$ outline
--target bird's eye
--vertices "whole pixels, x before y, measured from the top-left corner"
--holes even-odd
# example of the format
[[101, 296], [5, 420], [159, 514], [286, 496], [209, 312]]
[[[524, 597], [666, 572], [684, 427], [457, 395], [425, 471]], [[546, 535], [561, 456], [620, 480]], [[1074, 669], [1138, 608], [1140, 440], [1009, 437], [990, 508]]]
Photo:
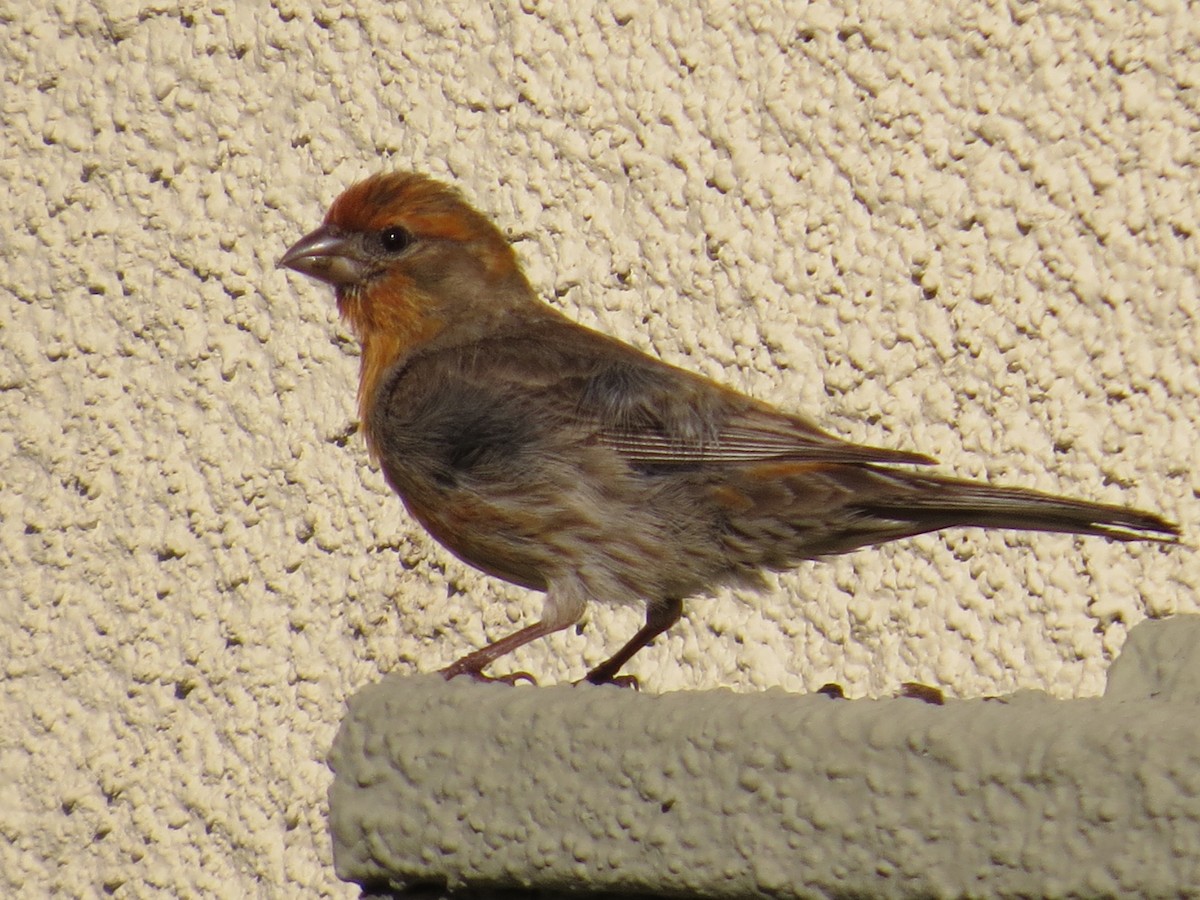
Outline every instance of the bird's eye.
[[396, 253], [403, 250], [412, 243], [412, 236], [405, 228], [398, 226], [389, 226], [380, 232], [379, 237], [382, 248], [389, 253]]

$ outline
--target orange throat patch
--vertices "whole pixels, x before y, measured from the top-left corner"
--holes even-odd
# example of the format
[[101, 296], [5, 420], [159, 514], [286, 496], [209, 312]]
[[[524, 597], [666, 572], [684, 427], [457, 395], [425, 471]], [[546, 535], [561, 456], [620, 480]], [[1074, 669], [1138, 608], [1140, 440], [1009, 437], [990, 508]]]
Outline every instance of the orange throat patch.
[[427, 313], [431, 304], [424, 302], [412, 292], [391, 286], [386, 290], [373, 290], [369, 296], [349, 295], [338, 298], [339, 313], [359, 339], [361, 348], [360, 375], [357, 399], [360, 428], [365, 437], [371, 459], [378, 462], [378, 453], [369, 423], [375, 404], [381, 399], [379, 395], [388, 372], [429, 341], [444, 328], [445, 322]]

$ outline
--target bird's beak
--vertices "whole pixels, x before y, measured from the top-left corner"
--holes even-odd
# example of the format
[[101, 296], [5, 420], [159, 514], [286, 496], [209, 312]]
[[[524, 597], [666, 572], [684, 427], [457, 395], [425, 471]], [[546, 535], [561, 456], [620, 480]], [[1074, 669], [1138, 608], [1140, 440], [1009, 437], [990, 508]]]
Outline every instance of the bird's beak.
[[277, 267], [285, 267], [337, 287], [348, 285], [362, 281], [366, 272], [366, 262], [352, 237], [338, 230], [325, 225], [305, 236], [287, 250], [277, 263]]

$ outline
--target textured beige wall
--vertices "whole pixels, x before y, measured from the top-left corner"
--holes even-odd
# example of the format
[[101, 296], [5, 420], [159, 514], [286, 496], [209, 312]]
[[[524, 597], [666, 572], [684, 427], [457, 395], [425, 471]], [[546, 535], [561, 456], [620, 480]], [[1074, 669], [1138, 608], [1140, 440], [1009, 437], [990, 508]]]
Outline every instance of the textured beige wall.
[[[309, 4], [47, 4], [0, 1], [0, 303], [0, 894], [355, 896], [332, 876], [325, 825], [326, 753], [349, 692], [389, 671], [431, 670], [536, 615], [540, 600], [463, 568], [406, 519], [353, 434], [356, 346], [337, 321], [328, 291], [272, 267], [346, 184], [387, 165], [450, 178], [511, 234], [537, 288], [577, 319], [770, 401], [809, 412], [830, 431], [939, 456], [946, 471], [1160, 510], [1196, 535], [1200, 444], [1197, 307], [1200, 297], [1200, 15], [1181, 4], [983, 4], [711, 5], [402, 3]], [[803, 567], [769, 591], [692, 602], [687, 620], [632, 667], [652, 691], [711, 686], [811, 688], [835, 679], [852, 695], [885, 694], [912, 678], [966, 697], [1036, 686], [1063, 697], [1095, 694], [1130, 625], [1147, 616], [1198, 610], [1196, 553], [1065, 537], [952, 532]], [[636, 611], [597, 609], [586, 628], [530, 646], [512, 661], [552, 682], [576, 677], [637, 625]]]

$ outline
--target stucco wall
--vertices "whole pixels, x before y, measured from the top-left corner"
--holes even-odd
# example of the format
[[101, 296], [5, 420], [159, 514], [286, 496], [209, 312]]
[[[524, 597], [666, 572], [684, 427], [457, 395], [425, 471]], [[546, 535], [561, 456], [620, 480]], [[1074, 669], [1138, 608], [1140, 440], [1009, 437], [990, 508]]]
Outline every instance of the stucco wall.
[[[1200, 301], [1200, 18], [1183, 4], [750, 4], [309, 4], [255, 0], [236, 4], [0, 4], [0, 205], [0, 419], [0, 893], [354, 896], [333, 874], [326, 826], [327, 752], [351, 691], [388, 673], [429, 671], [536, 616], [541, 600], [455, 563], [404, 516], [353, 433], [357, 351], [324, 289], [273, 267], [347, 184], [382, 167], [415, 168], [453, 181], [512, 236], [536, 288], [569, 314], [656, 354], [813, 417], [843, 436], [937, 455], [944, 471], [1159, 510], [1196, 536], [1200, 443], [1197, 306]], [[1097, 695], [1130, 626], [1146, 617], [1197, 610], [1198, 559], [1194, 551], [1047, 536], [958, 531], [804, 566], [760, 594], [727, 592], [691, 603], [686, 620], [631, 667], [649, 691], [718, 687], [807, 691], [836, 680], [853, 696], [884, 696], [911, 679], [969, 698], [1034, 686], [1061, 698]], [[577, 677], [637, 627], [637, 611], [595, 609], [585, 628], [527, 647], [510, 662], [552, 683]]]

